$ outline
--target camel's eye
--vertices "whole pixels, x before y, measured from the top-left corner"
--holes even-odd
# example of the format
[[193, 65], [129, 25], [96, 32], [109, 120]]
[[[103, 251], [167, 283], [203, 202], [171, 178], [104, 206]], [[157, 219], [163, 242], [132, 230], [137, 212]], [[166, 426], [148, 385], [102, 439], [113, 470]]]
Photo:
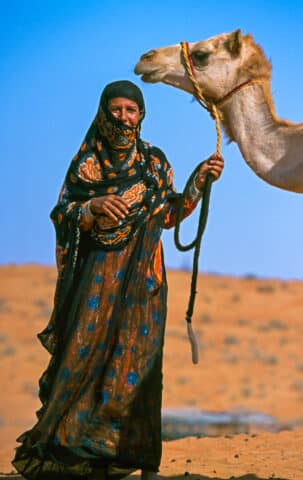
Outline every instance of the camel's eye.
[[193, 51], [191, 55], [193, 63], [196, 68], [201, 68], [207, 65], [210, 53], [205, 51]]

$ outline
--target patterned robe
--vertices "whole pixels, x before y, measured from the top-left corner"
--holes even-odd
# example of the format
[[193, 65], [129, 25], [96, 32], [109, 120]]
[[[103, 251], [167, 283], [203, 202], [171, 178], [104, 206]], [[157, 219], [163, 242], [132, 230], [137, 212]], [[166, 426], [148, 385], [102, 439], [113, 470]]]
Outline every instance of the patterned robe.
[[[103, 172], [94, 150], [99, 148], [94, 134], [86, 138], [70, 168], [57, 206], [52, 214], [57, 231], [58, 279], [54, 311], [49, 326], [38, 336], [51, 355], [51, 360], [39, 383], [42, 406], [37, 413], [38, 421], [34, 427], [21, 435], [13, 465], [25, 478], [37, 480], [83, 478], [92, 473], [119, 478], [138, 468], [153, 471], [158, 471], [161, 457], [162, 356], [166, 316], [167, 288], [161, 240], [162, 229], [174, 226], [179, 199], [174, 193], [171, 169], [162, 151], [150, 145], [145, 153], [144, 174], [134, 175], [134, 182], [123, 181], [118, 184], [119, 193], [130, 204], [130, 218], [116, 230], [105, 217], [102, 224], [91, 226], [86, 217], [86, 201], [99, 192], [96, 182], [102, 178]], [[197, 196], [189, 194], [185, 201], [184, 217], [189, 215], [198, 202]], [[142, 171], [142, 155], [135, 157], [128, 169], [136, 170], [138, 161]], [[136, 226], [126, 242], [124, 235], [129, 223]], [[113, 188], [110, 184], [107, 177], [106, 189]], [[83, 185], [87, 186], [87, 195], [83, 194]], [[142, 221], [136, 221], [142, 212]]]

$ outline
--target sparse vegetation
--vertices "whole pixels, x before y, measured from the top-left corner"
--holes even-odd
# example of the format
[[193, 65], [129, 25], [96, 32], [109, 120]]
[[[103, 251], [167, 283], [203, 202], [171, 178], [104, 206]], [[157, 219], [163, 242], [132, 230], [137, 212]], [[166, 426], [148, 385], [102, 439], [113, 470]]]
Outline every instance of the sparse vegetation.
[[251, 397], [251, 396], [252, 393], [251, 388], [247, 387], [243, 387], [241, 390], [242, 396], [246, 398]]
[[212, 302], [212, 301], [211, 297], [210, 297], [206, 295], [204, 295], [203, 301], [208, 304]]
[[176, 380], [179, 385], [186, 385], [184, 384], [188, 383], [188, 378], [184, 376], [180, 376], [179, 378], [178, 376]]
[[227, 345], [238, 345], [240, 342], [238, 338], [232, 335], [229, 335], [224, 338], [224, 344]]
[[294, 382], [293, 381], [292, 387], [295, 391], [303, 395], [303, 382], [302, 380], [298, 380]]
[[242, 318], [238, 320], [237, 323], [238, 325], [242, 326], [246, 326], [250, 324], [251, 322], [250, 320], [243, 318]]
[[49, 319], [51, 315], [52, 311], [52, 307], [50, 305], [46, 300], [42, 299], [37, 299], [36, 301], [35, 299], [35, 304], [39, 309], [40, 310], [39, 315], [40, 316], [44, 318]]
[[201, 315], [201, 320], [202, 322], [207, 324], [210, 323], [211, 323], [212, 319], [210, 315], [206, 313], [205, 313]]
[[13, 346], [7, 345], [6, 344], [1, 347], [3, 348], [0, 348], [0, 357], [5, 357], [14, 356], [16, 354], [16, 350]]
[[10, 311], [10, 308], [8, 303], [6, 299], [4, 298], [0, 298], [0, 313], [6, 313]]
[[236, 355], [228, 352], [224, 352], [223, 357], [224, 361], [231, 364], [237, 364], [239, 361], [239, 357]]
[[25, 382], [24, 384], [23, 382], [22, 388], [23, 392], [28, 394], [35, 398], [38, 396], [38, 385], [32, 382]]
[[284, 322], [280, 320], [276, 319], [273, 319], [268, 322], [268, 323], [261, 325], [260, 325], [256, 328], [260, 331], [262, 331], [266, 332], [271, 331], [277, 329], [281, 330], [285, 330], [289, 328], [288, 325]]
[[273, 285], [268, 284], [264, 284], [262, 285], [258, 285], [256, 288], [257, 292], [263, 293], [267, 293], [269, 294], [274, 293], [276, 289], [275, 288]]
[[250, 273], [245, 274], [243, 277], [245, 280], [256, 280], [258, 278], [256, 274]]
[[296, 369], [300, 372], [303, 372], [303, 363], [300, 363], [296, 365]]

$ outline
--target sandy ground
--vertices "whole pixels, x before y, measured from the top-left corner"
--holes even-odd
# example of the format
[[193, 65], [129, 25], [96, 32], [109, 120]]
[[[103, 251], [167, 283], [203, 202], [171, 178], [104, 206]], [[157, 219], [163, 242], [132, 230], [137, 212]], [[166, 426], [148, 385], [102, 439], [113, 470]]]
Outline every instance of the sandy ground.
[[[163, 408], [188, 407], [210, 412], [235, 411], [254, 411], [274, 416], [283, 428], [279, 433], [256, 432], [252, 429], [247, 434], [225, 435], [214, 438], [190, 438], [164, 443], [160, 477], [176, 479], [187, 476], [190, 480], [223, 479], [303, 479], [303, 371], [302, 336], [303, 282], [274, 279], [234, 278], [216, 275], [200, 275], [195, 313], [193, 323], [200, 342], [200, 363], [192, 366], [184, 319], [190, 286], [190, 272], [170, 271], [168, 275], [169, 287], [169, 303], [164, 358], [164, 381]], [[35, 423], [35, 412], [40, 406], [37, 396], [37, 381], [48, 362], [49, 357], [36, 338], [36, 334], [43, 329], [48, 321], [51, 310], [56, 273], [54, 268], [35, 265], [22, 266], [6, 266], [0, 268], [0, 345], [2, 394], [0, 398], [0, 471], [8, 473], [12, 470], [10, 463], [17, 436]]]

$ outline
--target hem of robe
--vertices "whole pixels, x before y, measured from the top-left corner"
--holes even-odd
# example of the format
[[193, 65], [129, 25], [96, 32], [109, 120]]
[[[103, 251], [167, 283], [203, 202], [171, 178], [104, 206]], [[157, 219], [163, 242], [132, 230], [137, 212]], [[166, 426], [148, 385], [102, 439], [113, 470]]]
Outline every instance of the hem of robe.
[[[59, 446], [53, 446], [52, 449], [48, 448], [46, 458], [38, 454], [38, 449], [41, 449], [41, 445], [37, 445], [29, 450], [24, 444], [16, 448], [16, 454], [15, 459], [11, 462], [14, 467], [25, 479], [32, 480], [77, 480], [89, 478], [95, 475], [98, 480], [119, 480], [129, 475], [137, 470], [159, 471], [159, 466], [138, 463], [130, 465], [121, 461], [118, 462], [114, 459], [106, 458], [106, 456], [96, 455], [87, 452], [87, 458], [82, 447], [78, 449]], [[78, 455], [81, 449], [81, 457]]]

